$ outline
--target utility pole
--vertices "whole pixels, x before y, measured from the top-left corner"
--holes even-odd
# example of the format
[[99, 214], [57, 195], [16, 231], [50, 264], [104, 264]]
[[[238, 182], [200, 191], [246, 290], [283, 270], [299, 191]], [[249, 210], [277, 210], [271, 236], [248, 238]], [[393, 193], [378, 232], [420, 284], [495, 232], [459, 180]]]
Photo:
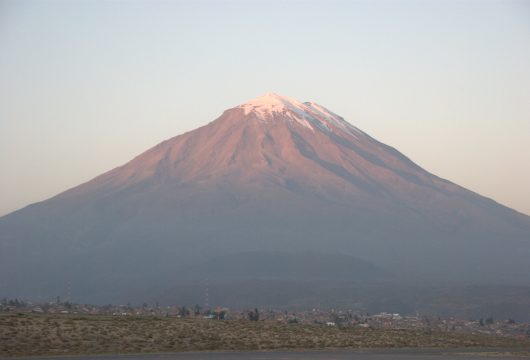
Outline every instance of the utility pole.
[[209, 310], [209, 287], [208, 278], [206, 278], [205, 283], [205, 299], [204, 297], [205, 303], [204, 302], [205, 307], [205, 311], [208, 310]]
[[67, 285], [67, 294], [65, 302], [71, 302], [71, 282], [72, 281], [68, 280]]

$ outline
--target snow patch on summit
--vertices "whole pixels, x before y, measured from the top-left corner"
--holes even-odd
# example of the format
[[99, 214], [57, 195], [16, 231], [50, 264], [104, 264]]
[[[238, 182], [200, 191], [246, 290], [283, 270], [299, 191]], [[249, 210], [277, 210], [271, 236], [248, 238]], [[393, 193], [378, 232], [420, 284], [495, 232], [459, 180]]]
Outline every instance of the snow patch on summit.
[[287, 108], [301, 114], [305, 111], [305, 104], [302, 103], [292, 98], [280, 95], [275, 93], [269, 92], [264, 95], [251, 100], [239, 106], [246, 110], [246, 112], [255, 111], [261, 113], [269, 111], [281, 111]]
[[291, 120], [293, 120], [313, 131], [315, 130], [307, 119], [306, 106], [302, 103], [292, 98], [291, 98], [273, 93], [269, 93], [251, 100], [239, 106], [240, 108], [244, 109], [246, 115], [253, 113], [263, 120], [270, 120], [275, 113], [287, 117]]
[[264, 95], [251, 100], [237, 107], [243, 109], [246, 115], [252, 113], [260, 119], [264, 121], [271, 121], [275, 115], [280, 115], [285, 117], [290, 120], [295, 121], [301, 125], [314, 131], [314, 125], [322, 131], [331, 132], [342, 131], [356, 138], [363, 133], [357, 128], [350, 124], [341, 117], [322, 106], [312, 102], [307, 102], [303, 103], [295, 99], [270, 92]]

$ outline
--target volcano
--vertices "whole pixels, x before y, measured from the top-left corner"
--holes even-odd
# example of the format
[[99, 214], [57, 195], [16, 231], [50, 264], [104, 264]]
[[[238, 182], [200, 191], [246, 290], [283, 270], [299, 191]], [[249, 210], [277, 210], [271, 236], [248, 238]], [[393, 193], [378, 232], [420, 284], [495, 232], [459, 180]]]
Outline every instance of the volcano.
[[[294, 287], [304, 283], [332, 284], [340, 280], [341, 284], [408, 283], [415, 282], [449, 284], [526, 285], [530, 279], [530, 218], [424, 170], [395, 149], [376, 140], [328, 109], [313, 102], [301, 102], [272, 92], [225, 111], [219, 118], [205, 126], [162, 142], [123, 165], [43, 202], [37, 203], [0, 218], [0, 293], [9, 296], [44, 298], [64, 294], [70, 286], [74, 300], [98, 302], [141, 301], [181, 294], [172, 300], [201, 302], [189, 289], [200, 286], [206, 278], [223, 285], [219, 289], [249, 289], [243, 283], [264, 284], [289, 281]], [[280, 305], [284, 303], [281, 292], [274, 301]], [[219, 301], [231, 302], [229, 297], [219, 295]]]

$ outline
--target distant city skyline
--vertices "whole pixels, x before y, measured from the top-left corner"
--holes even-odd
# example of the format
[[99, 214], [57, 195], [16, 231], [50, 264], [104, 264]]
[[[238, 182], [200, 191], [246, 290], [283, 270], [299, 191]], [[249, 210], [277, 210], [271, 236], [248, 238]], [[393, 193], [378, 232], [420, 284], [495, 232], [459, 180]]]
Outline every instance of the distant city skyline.
[[225, 110], [270, 91], [300, 100], [322, 103], [371, 136], [397, 149], [426, 170], [521, 212], [530, 214], [530, 13], [530, 4], [523, 1], [268, 1], [127, 1], [21, 1], [0, 1], [0, 217], [29, 204], [46, 199], [120, 165], [162, 141], [211, 122]]

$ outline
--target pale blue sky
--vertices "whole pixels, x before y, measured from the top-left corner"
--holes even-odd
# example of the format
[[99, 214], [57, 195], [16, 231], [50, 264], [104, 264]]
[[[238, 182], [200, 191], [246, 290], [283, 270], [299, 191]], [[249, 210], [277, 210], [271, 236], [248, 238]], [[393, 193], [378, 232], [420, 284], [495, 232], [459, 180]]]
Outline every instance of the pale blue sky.
[[329, 108], [374, 137], [394, 147], [431, 172], [530, 215], [530, 2], [504, 1], [68, 1], [0, 1], [0, 215], [54, 195], [121, 164], [165, 139], [203, 125], [220, 115], [222, 111], [271, 90], [303, 101], [312, 100]]

